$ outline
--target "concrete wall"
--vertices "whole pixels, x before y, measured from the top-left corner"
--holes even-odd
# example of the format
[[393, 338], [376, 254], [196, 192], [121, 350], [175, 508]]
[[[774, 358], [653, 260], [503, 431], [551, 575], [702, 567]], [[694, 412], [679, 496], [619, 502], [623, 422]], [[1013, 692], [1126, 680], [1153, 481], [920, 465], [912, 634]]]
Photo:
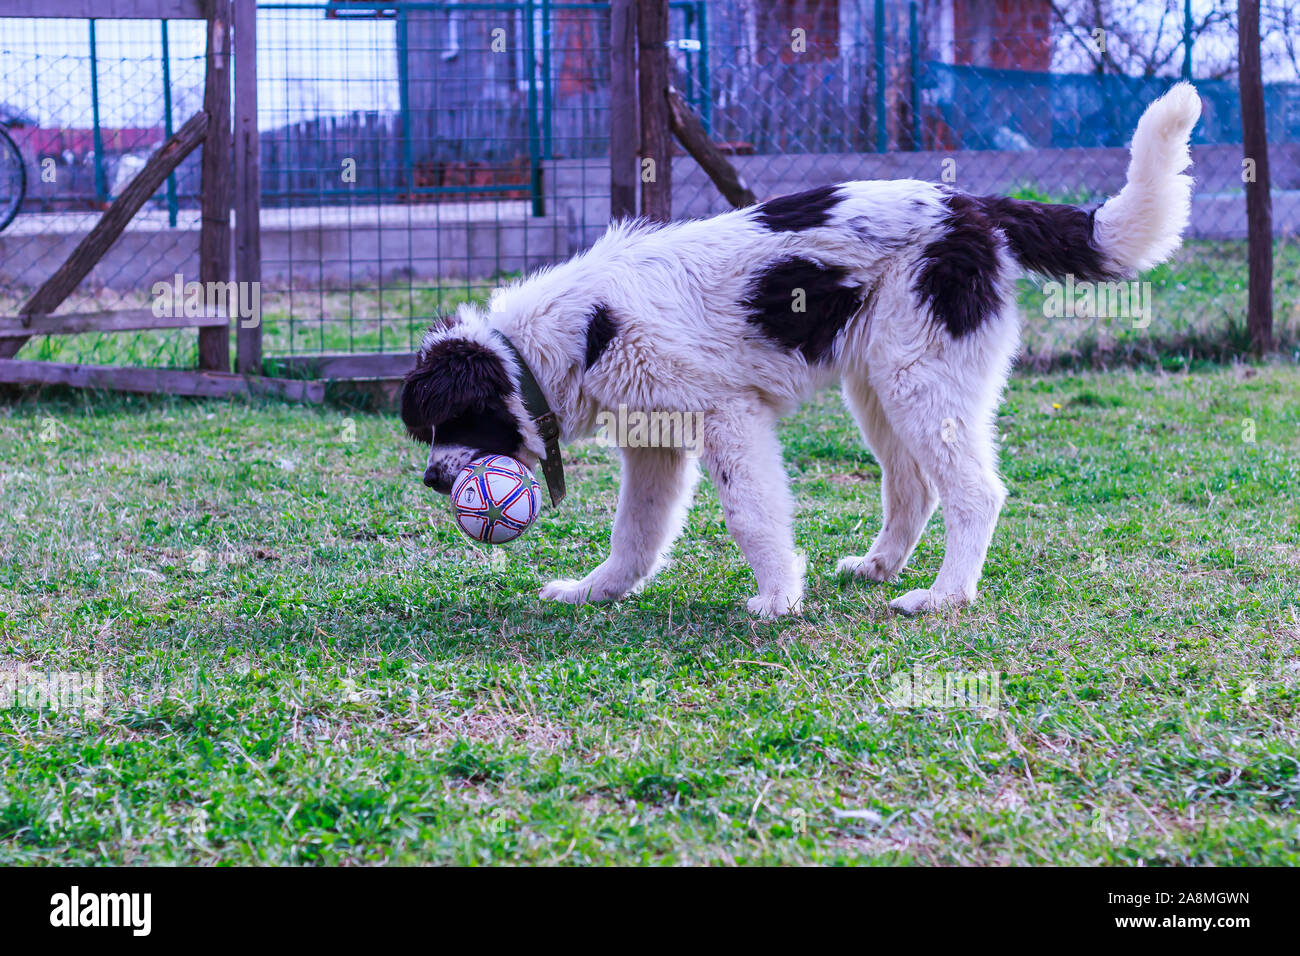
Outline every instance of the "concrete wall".
[[[1027, 185], [1054, 197], [1078, 193], [1110, 195], [1123, 187], [1128, 161], [1127, 149], [1072, 148], [1021, 152], [986, 151], [865, 154], [820, 154], [731, 157], [738, 171], [761, 200], [823, 184], [852, 180], [910, 178], [941, 182], [947, 161], [951, 163], [955, 187], [977, 194], [1002, 194]], [[1190, 235], [1195, 238], [1237, 239], [1246, 237], [1241, 146], [1234, 145], [1194, 146], [1192, 174], [1196, 180]], [[583, 183], [597, 182], [606, 168], [601, 160], [555, 162], [550, 182], [558, 215], [562, 209], [570, 221], [600, 224], [608, 217], [608, 201], [581, 197]], [[1275, 233], [1300, 233], [1300, 143], [1273, 146], [1270, 155], [1274, 195]], [[698, 165], [688, 156], [673, 160], [673, 211], [678, 218], [699, 218], [723, 212], [730, 208]], [[604, 227], [595, 224], [582, 231], [582, 246], [596, 239]]]
[[[465, 222], [413, 222], [297, 224], [266, 223], [262, 231], [263, 281], [268, 288], [373, 285], [377, 278], [480, 278], [498, 272], [526, 271], [572, 255], [569, 224], [555, 217], [514, 216]], [[92, 272], [84, 284], [126, 292], [147, 292], [155, 281], [170, 281], [175, 274], [198, 277], [198, 227], [183, 225], [174, 230], [126, 230]], [[86, 234], [87, 229], [13, 234], [0, 231], [0, 285], [31, 289], [47, 279]]]

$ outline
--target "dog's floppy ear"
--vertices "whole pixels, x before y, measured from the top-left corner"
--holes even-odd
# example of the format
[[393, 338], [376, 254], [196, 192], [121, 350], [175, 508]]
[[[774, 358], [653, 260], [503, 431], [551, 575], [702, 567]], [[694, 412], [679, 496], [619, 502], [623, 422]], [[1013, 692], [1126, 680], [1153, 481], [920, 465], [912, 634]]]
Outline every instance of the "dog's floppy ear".
[[500, 358], [484, 345], [463, 339], [452, 338], [435, 343], [421, 354], [419, 365], [406, 375], [401, 394], [401, 417], [410, 435], [417, 440], [431, 441], [430, 430], [446, 421], [468, 413], [481, 412], [494, 405], [502, 405], [511, 388], [510, 379]]

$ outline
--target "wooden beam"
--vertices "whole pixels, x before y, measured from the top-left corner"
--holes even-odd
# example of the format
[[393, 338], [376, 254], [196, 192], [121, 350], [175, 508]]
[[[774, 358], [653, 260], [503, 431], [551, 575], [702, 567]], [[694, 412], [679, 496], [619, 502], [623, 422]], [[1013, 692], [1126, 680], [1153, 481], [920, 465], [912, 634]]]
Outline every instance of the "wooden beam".
[[[256, 26], [256, 0], [234, 0], [234, 56], [235, 80], [234, 123], [234, 202], [236, 211], [235, 234], [235, 276], [239, 283], [261, 283], [260, 208], [260, 138], [258, 131]], [[236, 369], [243, 374], [260, 374], [262, 370], [262, 323], [260, 313], [252, 323], [240, 322], [237, 329]]]
[[637, 208], [638, 161], [636, 14], [636, 0], [611, 0], [610, 156], [611, 192], [610, 220], [635, 217]]
[[700, 119], [681, 94], [670, 86], [667, 96], [671, 129], [677, 138], [710, 178], [733, 207], [740, 208], [752, 205], [757, 202], [756, 196], [739, 175], [735, 168], [708, 136]]
[[132, 310], [108, 311], [31, 316], [29, 322], [14, 318], [0, 318], [0, 339], [21, 337], [25, 339], [33, 335], [59, 335], [98, 332], [113, 332], [220, 326], [229, 326], [229, 317], [219, 314], [210, 314], [198, 317], [180, 316], [155, 316], [150, 308]]
[[333, 380], [396, 379], [404, 377], [416, 363], [416, 352], [397, 353], [341, 354], [302, 355], [275, 359], [275, 364], [297, 375], [309, 376], [313, 378]]
[[[641, 215], [649, 219], [663, 221], [671, 220], [671, 159], [672, 143], [666, 95], [669, 85], [668, 29], [669, 19], [669, 0], [638, 0], [637, 38], [642, 170], [641, 181]], [[653, 160], [653, 177], [645, 164], [647, 160]]]
[[[52, 313], [86, 276], [112, 245], [132, 218], [177, 167], [204, 139], [208, 125], [207, 113], [198, 112], [155, 152], [59, 268], [18, 310], [20, 318]], [[10, 359], [22, 346], [26, 337], [0, 339], [0, 359]]]
[[0, 383], [33, 386], [64, 386], [78, 388], [92, 388], [141, 393], [160, 393], [204, 397], [222, 397], [264, 395], [295, 401], [317, 403], [324, 401], [325, 387], [323, 382], [241, 376], [225, 372], [83, 365], [6, 359], [0, 361]]
[[[230, 281], [231, 268], [231, 237], [230, 218], [233, 194], [233, 159], [231, 133], [230, 72], [231, 0], [208, 0], [208, 11], [204, 108], [209, 118], [209, 131], [203, 150], [201, 172], [201, 217], [199, 243], [199, 279], [201, 283]], [[230, 370], [230, 329], [207, 328], [199, 331], [198, 368], [226, 372]]]
[[1247, 327], [1253, 351], [1258, 355], [1274, 349], [1272, 287], [1273, 270], [1271, 184], [1260, 49], [1259, 0], [1238, 0], [1239, 80], [1243, 135], [1243, 153], [1248, 166], [1254, 166], [1254, 178], [1245, 182], [1248, 238], [1248, 298]]
[[0, 17], [79, 19], [99, 18], [108, 19], [205, 19], [204, 0], [38, 0], [0, 0]]

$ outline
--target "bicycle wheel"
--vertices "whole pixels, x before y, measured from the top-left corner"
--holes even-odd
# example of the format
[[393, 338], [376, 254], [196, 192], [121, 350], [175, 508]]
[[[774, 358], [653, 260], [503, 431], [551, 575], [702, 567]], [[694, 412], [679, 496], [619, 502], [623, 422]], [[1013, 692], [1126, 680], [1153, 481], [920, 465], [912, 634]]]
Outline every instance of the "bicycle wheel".
[[6, 228], [18, 213], [25, 194], [26, 182], [26, 173], [21, 155], [15, 143], [4, 128], [0, 128], [0, 230]]

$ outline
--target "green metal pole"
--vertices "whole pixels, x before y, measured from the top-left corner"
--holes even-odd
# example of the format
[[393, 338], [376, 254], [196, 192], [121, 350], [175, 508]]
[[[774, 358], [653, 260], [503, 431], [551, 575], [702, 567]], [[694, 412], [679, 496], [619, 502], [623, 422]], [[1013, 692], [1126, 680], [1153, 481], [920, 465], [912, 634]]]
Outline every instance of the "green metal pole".
[[543, 111], [543, 131], [544, 137], [543, 156], [548, 159], [553, 158], [552, 129], [553, 88], [551, 78], [551, 0], [542, 0], [542, 37], [543, 47], [542, 51], [543, 63], [542, 69], [543, 87], [542, 107]]
[[[698, 111], [698, 102], [696, 94], [696, 75], [693, 69], [694, 62], [690, 50], [684, 50], [687, 66], [684, 72], [686, 79], [687, 87], [685, 95], [687, 101]], [[684, 23], [683, 38], [688, 39], [696, 39], [695, 25], [696, 11], [693, 6], [683, 7]]]
[[700, 113], [703, 127], [707, 133], [711, 134], [711, 97], [708, 59], [709, 51], [707, 4], [704, 0], [697, 0], [697, 19], [701, 48], [698, 60], [700, 107]]
[[[162, 70], [164, 109], [164, 126], [165, 140], [170, 140], [173, 130], [168, 25], [168, 20], [161, 20]], [[177, 227], [178, 209], [176, 179], [174, 173], [168, 176], [166, 188], [169, 227], [173, 228]]]
[[97, 66], [95, 19], [88, 20], [89, 28], [90, 61], [92, 110], [95, 188], [97, 201], [104, 202], [107, 198], [107, 187], [103, 163], [102, 135], [100, 125], [100, 111]]
[[1182, 67], [1182, 77], [1186, 80], [1192, 80], [1192, 52], [1193, 40], [1191, 28], [1192, 24], [1192, 17], [1191, 0], [1185, 0], [1184, 7], [1183, 30], [1183, 37], [1184, 55]]
[[888, 150], [888, 128], [886, 112], [885, 39], [885, 15], [884, 0], [875, 0], [874, 9], [874, 33], [875, 61], [877, 137], [877, 151], [883, 153]]
[[542, 187], [542, 168], [540, 160], [541, 140], [538, 118], [538, 96], [536, 71], [536, 41], [534, 19], [535, 0], [527, 0], [525, 7], [525, 61], [528, 74], [528, 95], [527, 99], [529, 151], [532, 206], [532, 215], [538, 217], [545, 216], [545, 205]]
[[408, 201], [413, 202], [416, 183], [414, 172], [409, 85], [409, 44], [407, 11], [405, 7], [399, 7], [397, 11], [396, 38], [398, 60], [399, 98], [403, 162], [402, 178], [411, 197]]
[[913, 151], [923, 150], [921, 112], [921, 101], [920, 50], [917, 3], [913, 0], [909, 6], [909, 33], [911, 80], [911, 110]]

